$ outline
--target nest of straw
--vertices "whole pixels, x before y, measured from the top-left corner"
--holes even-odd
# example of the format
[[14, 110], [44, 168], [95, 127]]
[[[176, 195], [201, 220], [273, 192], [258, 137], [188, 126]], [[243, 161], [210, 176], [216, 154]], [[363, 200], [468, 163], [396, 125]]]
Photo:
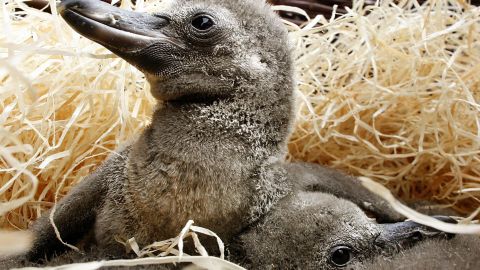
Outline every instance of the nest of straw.
[[290, 153], [295, 158], [323, 164], [380, 181], [404, 199], [431, 199], [453, 206], [464, 213], [469, 213], [478, 208], [480, 195], [480, 66], [478, 61], [480, 56], [480, 9], [460, 1], [443, 0], [427, 2], [421, 6], [415, 1], [404, 1], [397, 5], [392, 1], [384, 1], [378, 6], [363, 7], [363, 2], [357, 2], [348, 13], [334, 20], [317, 19], [321, 26], [313, 27], [315, 21], [291, 33], [297, 38], [297, 67], [299, 72], [300, 106], [297, 125], [289, 146]]
[[[296, 63], [299, 83], [297, 124], [289, 145], [291, 158], [315, 162], [371, 178], [384, 184], [401, 197], [407, 199], [431, 199], [453, 206], [464, 213], [470, 213], [480, 205], [480, 10], [460, 0], [437, 0], [420, 5], [414, 0], [397, 1], [387, 0], [378, 5], [366, 6], [361, 0], [345, 10], [346, 14], [332, 19], [318, 16], [299, 26], [286, 21], [296, 46]], [[24, 229], [101, 163], [118, 146], [134, 137], [150, 122], [150, 116], [155, 103], [142, 74], [103, 48], [80, 36], [67, 26], [56, 13], [54, 1], [50, 4], [53, 15], [29, 7], [19, 0], [5, 0], [0, 11], [3, 26], [0, 39], [0, 227]], [[151, 11], [161, 9], [162, 2], [122, 1], [123, 8]], [[308, 16], [297, 9], [286, 10]]]

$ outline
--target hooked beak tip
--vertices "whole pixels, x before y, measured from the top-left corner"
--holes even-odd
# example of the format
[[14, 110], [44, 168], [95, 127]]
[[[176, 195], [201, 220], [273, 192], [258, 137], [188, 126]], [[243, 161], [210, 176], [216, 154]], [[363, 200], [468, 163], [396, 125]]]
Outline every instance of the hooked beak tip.
[[157, 27], [164, 27], [168, 24], [168, 20], [145, 13], [130, 11], [116, 7], [98, 0], [64, 0], [57, 6], [58, 11], [68, 24], [75, 30], [82, 35], [98, 43], [115, 52], [122, 53], [130, 53], [138, 51], [151, 45], [161, 40], [170, 40]]

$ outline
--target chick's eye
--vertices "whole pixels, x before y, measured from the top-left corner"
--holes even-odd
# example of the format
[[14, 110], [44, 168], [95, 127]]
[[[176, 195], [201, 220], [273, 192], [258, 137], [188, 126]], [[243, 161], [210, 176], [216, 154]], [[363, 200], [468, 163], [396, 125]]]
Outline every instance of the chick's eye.
[[200, 16], [196, 16], [192, 21], [192, 26], [198, 30], [202, 31], [206, 31], [213, 27], [215, 24], [215, 23], [211, 17], [204, 15], [198, 15]]
[[352, 254], [352, 250], [350, 247], [344, 246], [338, 246], [334, 248], [330, 251], [330, 255], [329, 262], [335, 266], [339, 267], [343, 267], [347, 265], [353, 258]]

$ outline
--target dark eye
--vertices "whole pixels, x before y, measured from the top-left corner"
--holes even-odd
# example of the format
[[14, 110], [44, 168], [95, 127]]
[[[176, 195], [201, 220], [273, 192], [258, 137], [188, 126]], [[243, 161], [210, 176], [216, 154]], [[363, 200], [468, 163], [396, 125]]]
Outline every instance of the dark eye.
[[330, 255], [329, 262], [335, 266], [339, 267], [343, 267], [347, 265], [353, 258], [352, 254], [352, 250], [350, 247], [344, 246], [338, 246], [334, 248], [330, 251]]
[[215, 23], [212, 18], [206, 15], [198, 15], [191, 21], [192, 26], [198, 30], [202, 31], [206, 31], [213, 27], [215, 24]]

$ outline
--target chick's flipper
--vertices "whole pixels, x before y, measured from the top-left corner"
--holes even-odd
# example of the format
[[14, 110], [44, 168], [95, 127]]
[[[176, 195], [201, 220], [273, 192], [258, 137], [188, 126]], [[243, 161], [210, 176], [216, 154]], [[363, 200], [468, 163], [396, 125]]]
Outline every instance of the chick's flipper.
[[[82, 241], [86, 241], [93, 229], [97, 218], [97, 213], [104, 203], [104, 200], [108, 191], [110, 183], [120, 180], [125, 162], [129, 150], [125, 150], [117, 154], [115, 154], [93, 173], [84, 179], [65, 197], [56, 205], [53, 218], [54, 223], [57, 228], [62, 241], [71, 245], [75, 245]], [[56, 254], [60, 254], [70, 248], [59, 240], [51, 223], [50, 218], [50, 213], [46, 213], [35, 223], [32, 229], [35, 236], [32, 248], [27, 252], [26, 257], [30, 261], [37, 261], [47, 259]]]
[[378, 222], [383, 223], [402, 221], [406, 219], [391, 207], [389, 203], [377, 195], [371, 192], [361, 185], [360, 180], [335, 170], [315, 164], [307, 163], [297, 162], [295, 163], [287, 164], [286, 167], [293, 182], [297, 185], [297, 189], [306, 191], [321, 192], [328, 193], [333, 195], [350, 201], [358, 206], [368, 214], [377, 219]]

